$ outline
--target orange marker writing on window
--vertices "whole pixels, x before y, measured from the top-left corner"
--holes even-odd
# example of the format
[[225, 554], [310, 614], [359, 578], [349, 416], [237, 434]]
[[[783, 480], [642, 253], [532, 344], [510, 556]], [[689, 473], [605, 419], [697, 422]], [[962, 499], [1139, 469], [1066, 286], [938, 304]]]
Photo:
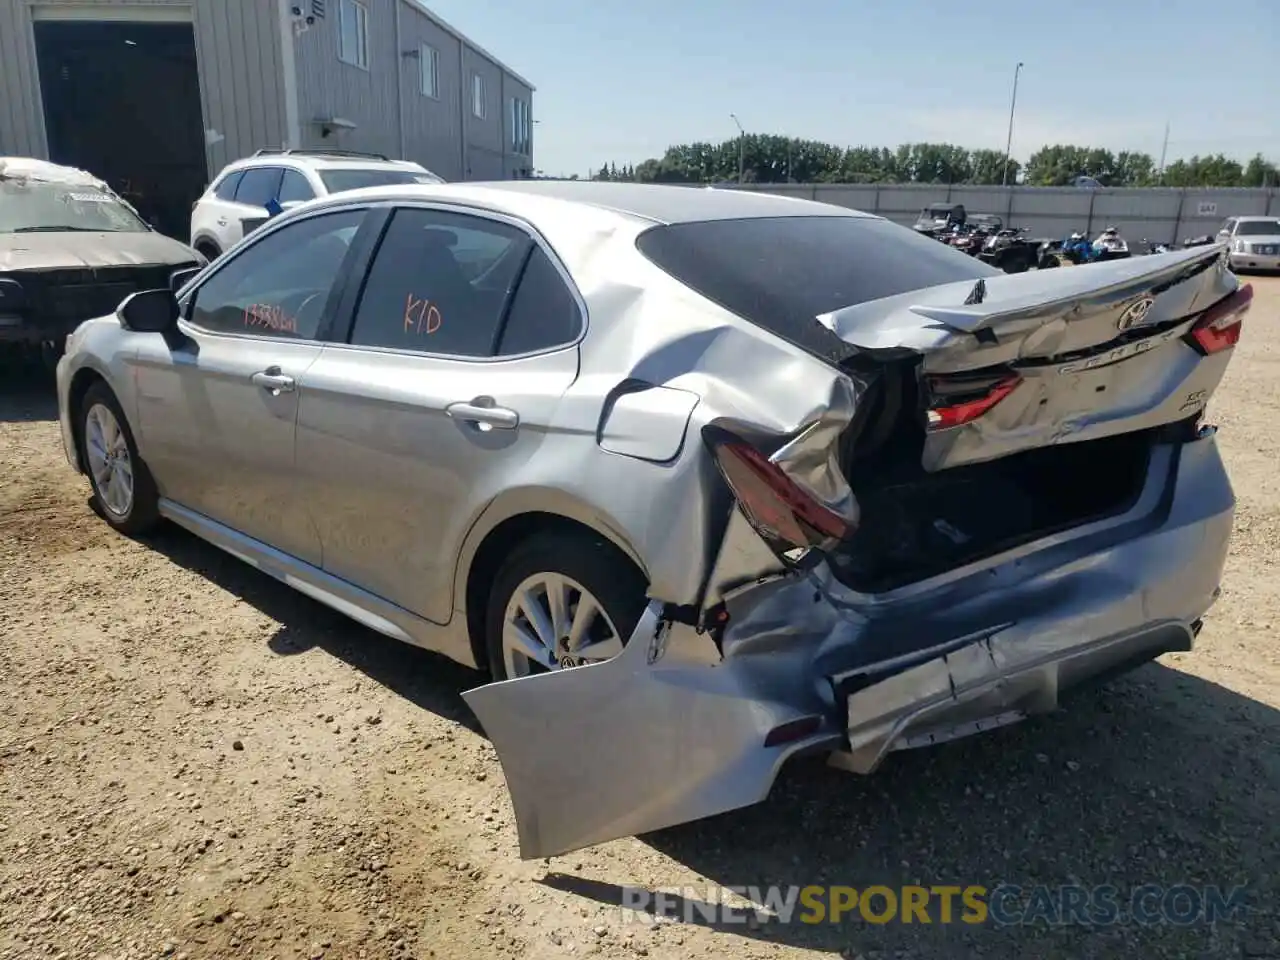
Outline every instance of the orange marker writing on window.
[[428, 300], [415, 298], [410, 292], [407, 296], [403, 320], [405, 333], [414, 332], [420, 334], [434, 334], [442, 324], [442, 316], [437, 306]]

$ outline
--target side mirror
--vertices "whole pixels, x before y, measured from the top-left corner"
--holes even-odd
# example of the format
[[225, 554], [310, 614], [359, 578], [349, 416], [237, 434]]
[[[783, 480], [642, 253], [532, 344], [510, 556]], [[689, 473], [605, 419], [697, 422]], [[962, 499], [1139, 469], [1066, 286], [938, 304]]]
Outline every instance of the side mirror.
[[125, 329], [135, 332], [167, 334], [176, 330], [179, 316], [179, 306], [172, 290], [165, 289], [155, 289], [136, 292], [125, 298], [116, 311], [116, 317]]
[[173, 271], [170, 276], [170, 289], [175, 295], [192, 279], [204, 268], [197, 266], [183, 268]]

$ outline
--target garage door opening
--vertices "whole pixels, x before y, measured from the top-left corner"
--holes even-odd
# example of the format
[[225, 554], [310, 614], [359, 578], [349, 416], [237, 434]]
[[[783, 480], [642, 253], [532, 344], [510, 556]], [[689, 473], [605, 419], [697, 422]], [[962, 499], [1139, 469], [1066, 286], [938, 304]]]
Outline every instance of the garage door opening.
[[85, 21], [39, 21], [33, 25], [51, 161], [83, 168], [102, 178], [138, 209], [139, 213], [161, 232], [185, 241], [188, 237], [190, 210], [208, 181], [194, 31], [190, 23], [153, 23]]

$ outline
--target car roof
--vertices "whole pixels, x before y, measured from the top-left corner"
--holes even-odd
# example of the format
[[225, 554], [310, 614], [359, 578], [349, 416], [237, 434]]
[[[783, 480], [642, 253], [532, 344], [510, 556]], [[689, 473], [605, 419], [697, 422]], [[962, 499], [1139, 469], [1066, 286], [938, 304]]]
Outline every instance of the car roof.
[[386, 159], [370, 155], [308, 153], [304, 151], [290, 152], [270, 152], [243, 158], [227, 165], [226, 170], [245, 169], [256, 166], [283, 166], [294, 165], [317, 169], [375, 169], [390, 168], [421, 170], [421, 165], [411, 161]]
[[849, 208], [779, 195], [745, 190], [698, 189], [688, 186], [590, 181], [513, 180], [501, 181], [380, 187], [339, 195], [348, 199], [363, 195], [367, 197], [413, 199], [451, 199], [516, 212], [524, 198], [590, 207], [662, 224], [716, 220], [792, 216], [812, 216], [875, 217]]
[[1255, 222], [1259, 221], [1268, 222], [1275, 222], [1280, 221], [1280, 214], [1275, 215], [1241, 215], [1230, 218], [1240, 222]]
[[58, 182], [83, 186], [106, 186], [101, 179], [86, 171], [77, 168], [55, 164], [48, 161], [33, 158], [21, 157], [0, 156], [0, 177], [29, 177], [33, 179]]

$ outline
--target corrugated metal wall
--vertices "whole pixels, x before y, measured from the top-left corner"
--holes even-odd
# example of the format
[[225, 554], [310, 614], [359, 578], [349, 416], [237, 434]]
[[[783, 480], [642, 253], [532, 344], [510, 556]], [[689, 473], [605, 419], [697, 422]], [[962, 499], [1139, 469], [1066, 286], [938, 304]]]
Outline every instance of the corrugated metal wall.
[[19, 0], [0, 0], [0, 155], [32, 156], [47, 159], [47, 145], [41, 105], [33, 35], [28, 4]]
[[[468, 93], [466, 105], [467, 179], [476, 180], [504, 179], [505, 174], [504, 150], [503, 93], [503, 72], [499, 65], [467, 46], [464, 50], [464, 71]], [[483, 120], [475, 115], [472, 94], [474, 79], [477, 75], [483, 79], [485, 114]]]
[[201, 79], [201, 95], [207, 139], [207, 160], [211, 176], [226, 163], [262, 146], [278, 144], [283, 140], [284, 105], [279, 16], [275, 0], [100, 0], [92, 4], [79, 0], [0, 0], [0, 154], [48, 156], [32, 27], [34, 9], [90, 13], [97, 18], [128, 19], [136, 10], [139, 20], [156, 8], [181, 12], [193, 20]]
[[281, 48], [281, 23], [276, 0], [253, 0], [247, 4], [230, 0], [195, 0], [195, 28], [206, 129], [222, 139], [208, 146], [209, 169], [211, 178], [225, 164], [250, 154], [258, 148], [281, 145], [285, 138], [284, 77]]
[[[364, 0], [368, 11], [368, 70], [339, 60], [340, 0], [328, 0], [325, 16], [295, 40], [298, 81], [299, 116], [304, 146], [358, 150], [398, 156], [400, 151], [397, 116], [398, 76], [402, 59], [396, 46], [395, 9], [400, 0]], [[338, 117], [355, 123], [357, 128], [325, 138], [316, 120]]]
[[[315, 148], [324, 147], [375, 152], [418, 161], [448, 180], [505, 178], [512, 170], [530, 165], [524, 158], [508, 157], [506, 126], [508, 84], [516, 84], [531, 101], [529, 88], [510, 76], [501, 65], [442, 26], [416, 4], [399, 0], [362, 0], [368, 12], [369, 65], [367, 70], [339, 60], [340, 0], [328, 0], [325, 15], [294, 41], [303, 144]], [[421, 45], [426, 43], [438, 52], [438, 98], [421, 93]], [[337, 117], [355, 123], [355, 128], [323, 138], [317, 120]], [[473, 74], [484, 77], [485, 118], [473, 114]], [[400, 7], [400, 43], [396, 44], [396, 6]], [[403, 114], [403, 152], [401, 148], [400, 110]]]
[[463, 180], [462, 119], [464, 88], [462, 77], [462, 42], [442, 29], [426, 16], [407, 5], [402, 5], [402, 35], [405, 49], [421, 53], [421, 44], [428, 44], [437, 51], [438, 96], [434, 99], [421, 93], [421, 59], [408, 59], [402, 75], [402, 87], [405, 109], [405, 157], [422, 164], [447, 180]]
[[806, 198], [878, 214], [901, 224], [913, 223], [923, 208], [934, 202], [962, 203], [968, 213], [998, 214], [1011, 226], [1026, 226], [1032, 235], [1058, 237], [1080, 230], [1095, 234], [1112, 225], [1133, 242], [1146, 237], [1154, 242], [1170, 242], [1216, 232], [1227, 217], [1242, 215], [1280, 215], [1280, 191], [1261, 189], [1191, 189], [1149, 188], [1085, 190], [1071, 187], [1063, 188], [923, 185], [911, 184], [760, 184], [744, 188]]

